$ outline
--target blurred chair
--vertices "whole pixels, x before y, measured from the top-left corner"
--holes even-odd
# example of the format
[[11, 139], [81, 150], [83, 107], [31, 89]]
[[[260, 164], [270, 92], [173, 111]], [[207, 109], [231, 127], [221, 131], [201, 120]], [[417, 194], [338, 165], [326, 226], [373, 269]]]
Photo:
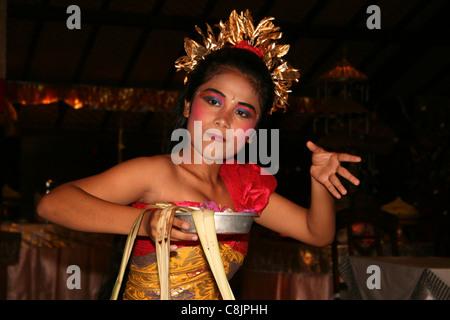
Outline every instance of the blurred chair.
[[332, 260], [333, 276], [334, 294], [337, 299], [346, 290], [346, 286], [341, 276], [338, 268], [340, 262], [339, 245], [347, 245], [348, 253], [349, 256], [368, 256], [372, 255], [381, 256], [385, 255], [398, 256], [399, 254], [397, 235], [398, 221], [398, 217], [394, 215], [375, 209], [357, 207], [359, 208], [344, 209], [336, 213], [336, 231], [335, 238], [332, 244]]

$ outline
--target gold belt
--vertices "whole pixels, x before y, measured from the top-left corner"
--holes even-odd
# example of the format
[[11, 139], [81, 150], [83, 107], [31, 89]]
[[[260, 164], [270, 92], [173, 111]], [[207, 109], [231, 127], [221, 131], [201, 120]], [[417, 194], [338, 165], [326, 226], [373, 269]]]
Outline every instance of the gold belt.
[[[170, 295], [172, 300], [185, 300], [189, 299], [204, 300], [217, 300], [221, 297], [214, 278], [202, 249], [201, 245], [178, 248], [171, 256], [170, 261], [170, 274], [169, 278], [170, 286]], [[155, 252], [142, 256], [132, 256], [130, 263], [130, 269], [128, 279], [123, 296], [123, 300], [155, 300], [160, 299], [160, 287], [156, 257], [156, 253]], [[227, 244], [220, 243], [220, 250], [223, 264], [229, 280], [243, 263], [244, 257], [240, 252], [234, 250]]]

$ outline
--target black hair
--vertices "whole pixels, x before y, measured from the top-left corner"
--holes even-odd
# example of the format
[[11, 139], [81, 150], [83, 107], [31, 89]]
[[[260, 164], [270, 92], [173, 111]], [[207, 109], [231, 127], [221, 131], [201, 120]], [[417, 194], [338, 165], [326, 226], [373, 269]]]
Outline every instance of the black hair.
[[[271, 75], [264, 62], [259, 56], [249, 50], [227, 46], [221, 49], [214, 51], [201, 60], [193, 71], [188, 76], [188, 81], [181, 92], [174, 110], [172, 130], [180, 128], [186, 128], [187, 124], [187, 119], [183, 114], [185, 106], [185, 101], [192, 102], [197, 89], [203, 84], [208, 81], [214, 76], [218, 74], [233, 70], [237, 71], [248, 77], [256, 92], [259, 96], [261, 109], [261, 113], [256, 126], [259, 128], [266, 118], [273, 105], [274, 99], [274, 85]], [[172, 146], [168, 138], [167, 146], [169, 151]]]

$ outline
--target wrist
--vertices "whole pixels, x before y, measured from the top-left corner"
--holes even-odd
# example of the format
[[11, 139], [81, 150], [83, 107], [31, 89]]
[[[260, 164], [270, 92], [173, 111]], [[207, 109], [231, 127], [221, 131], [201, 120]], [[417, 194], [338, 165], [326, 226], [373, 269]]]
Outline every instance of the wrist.
[[[154, 210], [148, 210], [143, 214], [141, 222], [138, 233], [139, 236], [151, 236], [151, 219], [153, 215]], [[139, 214], [142, 212], [141, 210]]]
[[321, 201], [328, 199], [332, 201], [335, 200], [333, 196], [323, 183], [322, 183], [316, 179], [311, 175], [311, 199], [316, 198], [314, 197], [319, 197]]

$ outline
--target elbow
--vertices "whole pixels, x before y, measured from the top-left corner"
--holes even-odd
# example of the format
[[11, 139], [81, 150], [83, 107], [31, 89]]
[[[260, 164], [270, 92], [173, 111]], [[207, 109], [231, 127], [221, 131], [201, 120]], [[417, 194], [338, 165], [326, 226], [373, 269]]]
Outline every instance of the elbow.
[[51, 200], [49, 196], [50, 195], [45, 195], [39, 202], [36, 208], [36, 211], [39, 217], [46, 220], [51, 220], [51, 207], [52, 209]]
[[317, 247], [324, 247], [330, 245], [334, 242], [334, 238], [335, 236], [334, 231], [333, 233], [325, 236], [315, 238], [312, 244], [313, 245]]
[[332, 237], [331, 239], [328, 239], [317, 241], [318, 242], [314, 245], [317, 247], [324, 247], [332, 244], [334, 240]]
[[316, 241], [312, 243], [310, 243], [312, 246], [320, 248], [325, 247], [332, 244], [333, 241]]

